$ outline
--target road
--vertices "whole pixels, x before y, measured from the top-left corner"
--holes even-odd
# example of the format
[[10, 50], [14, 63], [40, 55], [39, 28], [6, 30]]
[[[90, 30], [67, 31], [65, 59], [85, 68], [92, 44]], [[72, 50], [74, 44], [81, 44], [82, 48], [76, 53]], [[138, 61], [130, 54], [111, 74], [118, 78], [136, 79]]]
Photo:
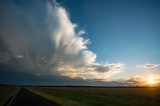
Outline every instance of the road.
[[45, 99], [45, 98], [38, 95], [24, 88], [21, 88], [21, 89], [11, 104], [11, 106], [60, 106], [60, 105], [52, 101]]

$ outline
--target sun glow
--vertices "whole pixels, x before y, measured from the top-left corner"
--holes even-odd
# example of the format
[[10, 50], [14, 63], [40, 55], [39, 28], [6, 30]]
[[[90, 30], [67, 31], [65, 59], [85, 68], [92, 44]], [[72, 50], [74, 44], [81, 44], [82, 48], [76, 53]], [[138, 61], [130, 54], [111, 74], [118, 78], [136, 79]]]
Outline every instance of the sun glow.
[[149, 85], [153, 85], [152, 86], [156, 84], [158, 82], [154, 79], [156, 78], [150, 77], [149, 76], [146, 80], [146, 81]]

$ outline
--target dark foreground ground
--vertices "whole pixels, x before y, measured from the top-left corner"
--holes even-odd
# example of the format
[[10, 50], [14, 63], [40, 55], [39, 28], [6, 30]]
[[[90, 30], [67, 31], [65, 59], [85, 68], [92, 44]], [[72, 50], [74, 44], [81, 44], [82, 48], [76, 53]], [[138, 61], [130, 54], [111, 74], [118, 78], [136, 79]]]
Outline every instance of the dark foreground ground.
[[36, 93], [37, 94], [42, 95], [42, 96], [50, 99], [64, 106], [160, 106], [160, 88], [149, 87], [147, 88], [138, 88], [134, 87], [130, 88], [124, 87], [120, 88], [118, 87], [114, 88], [88, 87], [30, 87], [29, 89]]
[[[61, 105], [62, 106], [160, 106], [160, 87], [53, 87], [55, 86], [49, 87], [37, 87], [33, 86], [33, 87], [26, 86], [22, 88], [19, 86], [0, 86], [0, 106], [57, 106]], [[12, 104], [10, 105], [7, 104]]]
[[24, 88], [21, 88], [19, 92], [12, 102], [11, 105], [12, 106], [61, 106], [56, 103], [52, 101], [50, 101], [32, 92]]

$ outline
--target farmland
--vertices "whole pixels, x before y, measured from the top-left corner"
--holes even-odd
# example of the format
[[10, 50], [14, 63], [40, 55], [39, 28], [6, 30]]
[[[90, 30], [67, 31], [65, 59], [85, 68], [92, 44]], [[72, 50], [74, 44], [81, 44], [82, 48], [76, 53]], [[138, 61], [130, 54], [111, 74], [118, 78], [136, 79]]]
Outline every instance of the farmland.
[[[151, 88], [153, 87], [147, 88], [113, 88], [93, 87], [22, 87], [4, 86], [0, 86], [0, 106], [4, 106], [4, 102], [5, 104], [7, 100], [10, 100], [10, 97], [16, 96], [14, 100], [15, 103], [10, 106], [21, 106], [15, 104], [25, 104], [22, 106], [34, 106], [34, 104], [39, 104], [39, 106], [44, 106], [44, 104], [46, 104], [45, 106], [49, 106], [53, 104], [55, 104], [52, 106], [159, 106], [160, 104], [160, 88]], [[9, 101], [12, 102], [14, 102], [13, 101]]]
[[44, 97], [51, 100], [54, 100], [55, 102], [64, 106], [159, 106], [160, 104], [160, 88], [103, 88], [77, 87], [30, 87], [28, 89], [35, 93]]
[[2, 106], [6, 103], [4, 102], [8, 102], [6, 101], [10, 99], [8, 98], [10, 98], [15, 95], [16, 95], [17, 91], [18, 93], [19, 88], [18, 87], [4, 86], [0, 86], [0, 106]]

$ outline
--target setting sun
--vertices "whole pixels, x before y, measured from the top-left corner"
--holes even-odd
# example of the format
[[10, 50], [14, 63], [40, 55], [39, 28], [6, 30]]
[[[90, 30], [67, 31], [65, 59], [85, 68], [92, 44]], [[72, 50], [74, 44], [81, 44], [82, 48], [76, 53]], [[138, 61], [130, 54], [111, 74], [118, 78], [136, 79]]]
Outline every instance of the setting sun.
[[146, 82], [150, 85], [154, 85], [158, 82], [154, 79], [156, 78], [150, 77], [148, 78], [147, 78]]

